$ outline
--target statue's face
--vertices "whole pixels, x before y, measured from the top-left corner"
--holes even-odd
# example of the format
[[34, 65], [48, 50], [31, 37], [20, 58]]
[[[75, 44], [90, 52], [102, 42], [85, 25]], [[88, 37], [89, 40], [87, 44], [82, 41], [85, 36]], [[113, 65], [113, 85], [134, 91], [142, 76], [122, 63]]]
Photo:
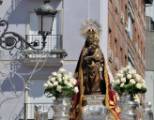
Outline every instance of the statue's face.
[[87, 32], [87, 39], [89, 43], [89, 44], [93, 44], [94, 39], [95, 37], [95, 33], [93, 29], [89, 29]]

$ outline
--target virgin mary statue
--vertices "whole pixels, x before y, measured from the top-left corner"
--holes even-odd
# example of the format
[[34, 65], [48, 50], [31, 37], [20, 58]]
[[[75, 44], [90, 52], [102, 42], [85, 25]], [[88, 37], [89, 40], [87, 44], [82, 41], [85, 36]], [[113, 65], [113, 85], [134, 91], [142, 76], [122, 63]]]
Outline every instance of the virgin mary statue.
[[97, 22], [92, 20], [89, 20], [85, 22], [82, 27], [81, 30], [82, 35], [86, 38], [85, 43], [80, 54], [80, 55], [75, 71], [75, 77], [78, 81], [79, 93], [75, 96], [73, 98], [72, 103], [72, 107], [70, 115], [71, 116], [70, 120], [82, 120], [82, 116], [83, 108], [86, 104], [86, 95], [104, 94], [105, 96], [104, 101], [101, 103], [105, 103], [104, 104], [110, 112], [112, 116], [113, 120], [120, 120], [119, 113], [120, 112], [118, 107], [117, 104], [116, 96], [115, 92], [111, 89], [111, 86], [109, 77], [104, 57], [99, 45], [100, 38], [100, 34], [101, 30], [100, 31], [100, 26]]

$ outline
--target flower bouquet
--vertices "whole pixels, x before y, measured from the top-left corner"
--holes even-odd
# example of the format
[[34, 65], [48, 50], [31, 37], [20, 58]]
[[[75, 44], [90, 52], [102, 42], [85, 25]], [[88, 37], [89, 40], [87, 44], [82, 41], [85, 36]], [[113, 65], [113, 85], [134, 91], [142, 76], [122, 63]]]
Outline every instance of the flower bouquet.
[[72, 73], [66, 71], [65, 69], [61, 68], [56, 72], [54, 72], [49, 76], [47, 81], [44, 85], [45, 91], [44, 91], [48, 98], [54, 96], [56, 98], [53, 105], [54, 114], [53, 116], [54, 120], [69, 120], [69, 114], [71, 106], [71, 97], [79, 92], [79, 90], [77, 86], [77, 80], [73, 77]]
[[49, 76], [47, 81], [44, 85], [45, 91], [44, 91], [47, 96], [49, 97], [53, 96], [57, 98], [60, 97], [70, 97], [77, 93], [78, 93], [77, 80], [73, 78], [73, 77], [72, 73], [66, 71], [65, 69], [61, 68], [57, 71], [59, 72], [54, 72]]
[[119, 71], [118, 72], [115, 76], [115, 79], [113, 83], [114, 88], [119, 94], [120, 95], [125, 94], [123, 93], [128, 94], [132, 97], [136, 94], [141, 93], [145, 93], [147, 89], [146, 90], [145, 82], [141, 75], [137, 74], [136, 70], [128, 66], [124, 68]]

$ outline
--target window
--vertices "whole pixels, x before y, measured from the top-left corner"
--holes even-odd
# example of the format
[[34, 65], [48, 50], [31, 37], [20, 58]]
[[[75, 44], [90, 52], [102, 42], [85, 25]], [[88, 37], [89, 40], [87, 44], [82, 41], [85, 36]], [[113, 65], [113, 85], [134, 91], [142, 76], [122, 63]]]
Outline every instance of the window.
[[131, 40], [133, 39], [133, 20], [130, 14], [128, 14], [128, 20], [127, 27], [127, 31], [128, 35]]
[[151, 18], [150, 22], [151, 20], [150, 24], [151, 23], [150, 25], [151, 31], [154, 31], [154, 22]]
[[118, 46], [117, 43], [117, 39], [115, 37], [114, 44], [114, 53], [117, 58], [118, 54], [118, 48], [117, 50]]
[[124, 61], [123, 63], [124, 60], [123, 55], [123, 49], [124, 48], [120, 47], [120, 55], [121, 63], [123, 66]]
[[128, 57], [128, 65], [132, 67], [133, 68], [135, 68], [135, 65], [132, 57], [131, 56], [129, 52]]

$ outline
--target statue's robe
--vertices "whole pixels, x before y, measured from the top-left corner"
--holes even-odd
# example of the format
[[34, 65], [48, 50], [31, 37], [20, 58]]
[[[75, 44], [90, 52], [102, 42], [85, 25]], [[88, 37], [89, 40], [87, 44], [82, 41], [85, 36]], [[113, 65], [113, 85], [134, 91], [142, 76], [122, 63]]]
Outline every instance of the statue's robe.
[[[79, 58], [75, 71], [75, 77], [78, 81], [79, 93], [72, 98], [72, 108], [70, 114], [70, 120], [82, 120], [82, 108], [84, 107], [86, 99], [85, 95], [96, 94], [105, 94], [105, 96], [104, 103], [107, 108], [112, 114], [113, 118], [116, 120], [120, 120], [119, 113], [120, 113], [119, 108], [117, 105], [117, 101], [115, 92], [111, 89], [110, 81], [108, 73], [106, 66], [105, 60], [100, 48], [99, 47], [97, 48], [99, 56], [96, 57], [92, 62], [94, 62], [94, 64], [91, 68], [90, 64], [93, 65], [91, 64], [93, 63], [89, 63], [89, 66], [85, 59], [85, 53], [84, 53], [87, 47], [84, 45]], [[103, 105], [103, 100], [102, 103]], [[87, 61], [88, 63], [88, 59]], [[90, 62], [92, 61], [89, 61]]]

